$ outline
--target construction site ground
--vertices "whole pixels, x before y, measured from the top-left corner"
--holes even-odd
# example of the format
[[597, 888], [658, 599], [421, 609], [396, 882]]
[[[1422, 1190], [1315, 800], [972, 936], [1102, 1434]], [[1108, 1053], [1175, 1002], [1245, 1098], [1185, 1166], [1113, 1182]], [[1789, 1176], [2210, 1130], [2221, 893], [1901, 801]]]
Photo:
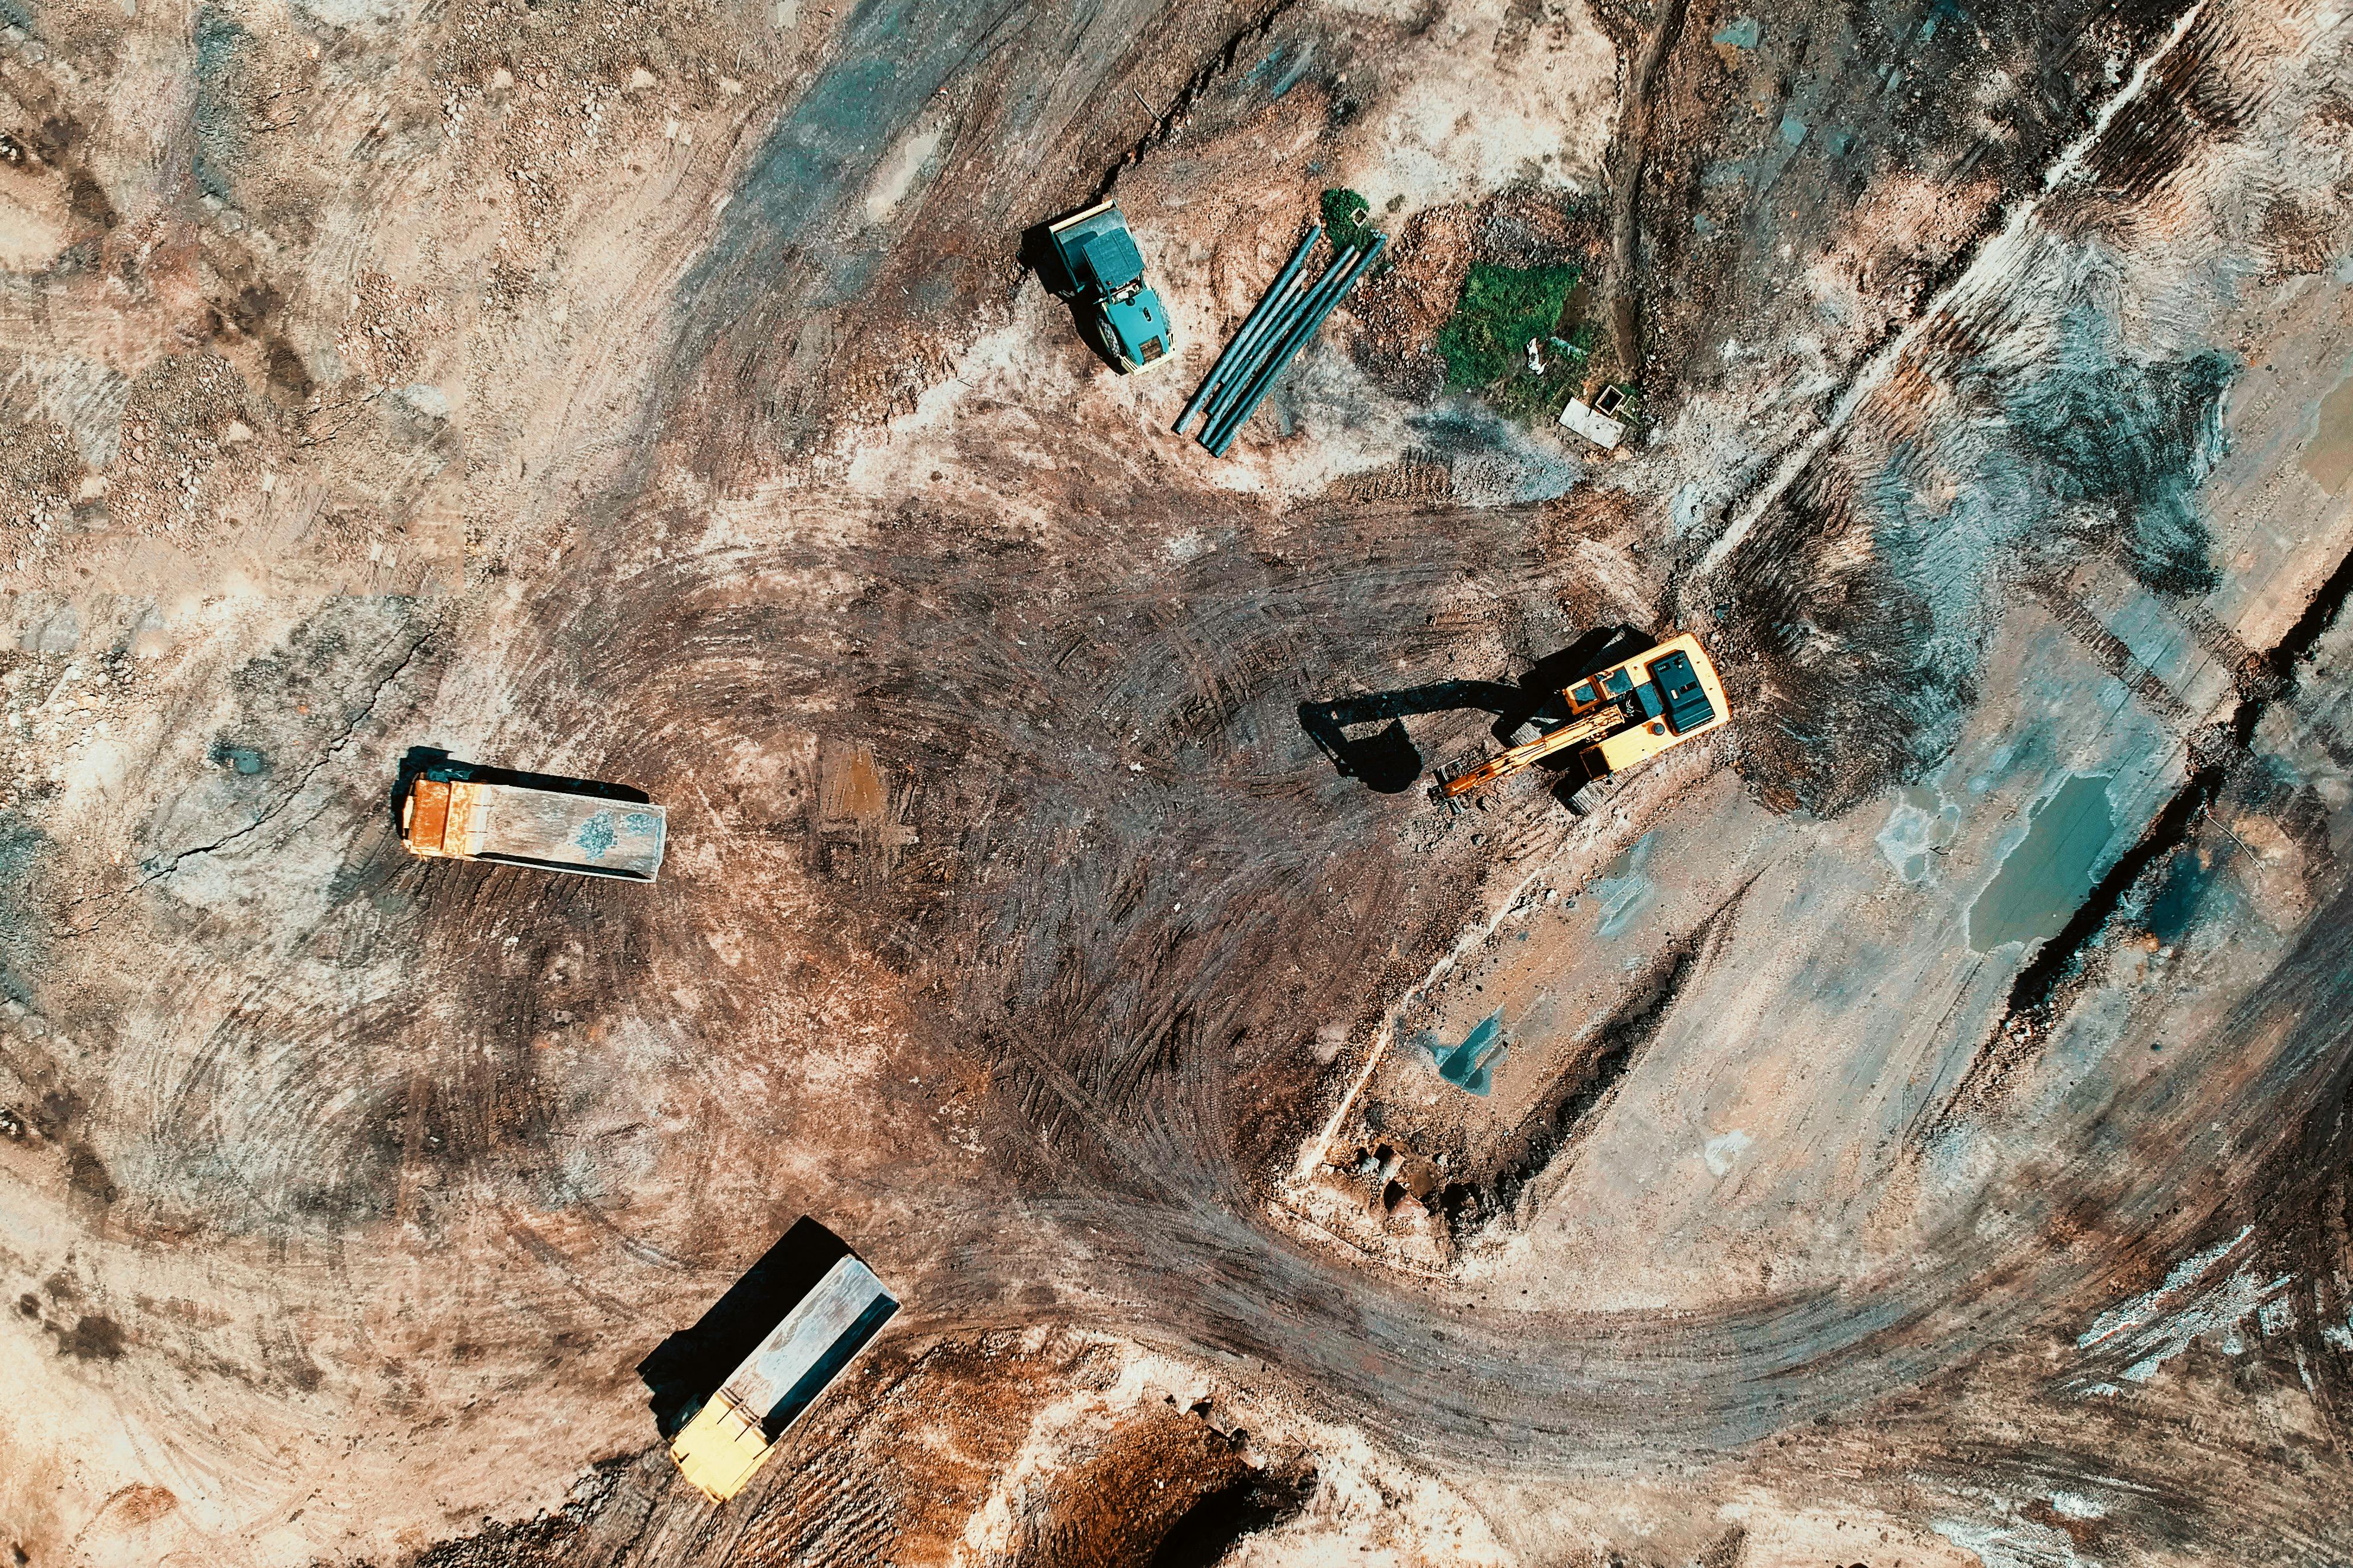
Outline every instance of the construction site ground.
[[[787, 0], [31, 0], [0, 7], [0, 1563], [111, 1565], [1197, 1564], [2306, 1564], [2353, 1557], [2353, 49], [2328, 7], [2217, 0], [2052, 4], [1305, 0], [1200, 5]], [[856, 1247], [904, 1310], [739, 1497], [714, 1506], [670, 1466], [637, 1367], [806, 1214]], [[1687, 629], [1715, 656], [1734, 721], [1623, 779], [1587, 815], [1539, 768], [1448, 810], [1431, 770], [1482, 754], [1564, 650]], [[394, 784], [413, 750], [640, 788], [668, 810], [661, 879], [646, 887], [406, 854]], [[1220, 461], [1167, 426], [1330, 190], [1392, 244]], [[1122, 378], [1022, 263], [1024, 233], [1106, 196], [1119, 201], [1181, 342], [1174, 369]], [[1452, 387], [1441, 340], [1473, 268], [1577, 269], [1558, 384]], [[1606, 454], [1551, 423], [1570, 388], [1630, 387], [1630, 435]], [[1483, 1094], [1439, 1068], [1492, 1019]]]

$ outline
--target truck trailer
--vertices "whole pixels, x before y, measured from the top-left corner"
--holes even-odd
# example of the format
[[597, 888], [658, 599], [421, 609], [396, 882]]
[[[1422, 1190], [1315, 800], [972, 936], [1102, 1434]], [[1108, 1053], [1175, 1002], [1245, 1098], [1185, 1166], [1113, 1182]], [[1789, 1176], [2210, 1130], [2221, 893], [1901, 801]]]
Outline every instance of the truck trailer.
[[864, 1262], [853, 1255], [840, 1258], [701, 1405], [671, 1440], [670, 1452], [685, 1479], [717, 1502], [738, 1494], [769, 1456], [784, 1430], [820, 1395], [897, 1312], [899, 1305]]
[[665, 809], [628, 787], [596, 784], [443, 760], [427, 765], [410, 783], [400, 807], [401, 834], [406, 849], [419, 857], [470, 859], [643, 882], [654, 881], [663, 856], [666, 834]]

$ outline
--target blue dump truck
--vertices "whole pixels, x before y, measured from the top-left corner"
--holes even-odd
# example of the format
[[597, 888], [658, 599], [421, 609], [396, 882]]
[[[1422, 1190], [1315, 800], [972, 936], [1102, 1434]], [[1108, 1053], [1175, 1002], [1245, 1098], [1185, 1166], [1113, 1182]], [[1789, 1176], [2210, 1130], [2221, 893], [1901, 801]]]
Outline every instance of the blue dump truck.
[[1105, 202], [1049, 226], [1048, 237], [1063, 277], [1045, 279], [1052, 290], [1073, 303], [1091, 339], [1124, 374], [1150, 368], [1171, 360], [1176, 342], [1165, 305], [1144, 279], [1144, 260], [1115, 203]]

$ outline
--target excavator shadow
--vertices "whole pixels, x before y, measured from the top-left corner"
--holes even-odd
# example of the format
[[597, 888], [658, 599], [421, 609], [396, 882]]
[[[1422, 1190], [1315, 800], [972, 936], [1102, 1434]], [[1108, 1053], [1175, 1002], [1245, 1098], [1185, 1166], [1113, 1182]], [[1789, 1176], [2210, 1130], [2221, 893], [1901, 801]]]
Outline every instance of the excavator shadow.
[[670, 1438], [797, 1303], [808, 1295], [835, 1263], [850, 1253], [849, 1245], [814, 1219], [804, 1215], [690, 1328], [669, 1335], [635, 1369], [652, 1394], [649, 1403], [662, 1436]]
[[[1343, 777], [1354, 777], [1376, 793], [1397, 794], [1411, 789], [1424, 769], [1424, 760], [1402, 721], [1415, 715], [1476, 708], [1497, 715], [1491, 731], [1499, 744], [1509, 745], [1522, 728], [1549, 729], [1568, 719], [1561, 691], [1576, 680], [1650, 646], [1642, 632], [1623, 626], [1591, 629], [1567, 646], [1537, 661], [1513, 683], [1454, 680], [1324, 702], [1301, 702], [1298, 710], [1301, 726]], [[1347, 726], [1383, 724], [1371, 735], [1351, 739]], [[1538, 766], [1559, 767], [1548, 760]]]

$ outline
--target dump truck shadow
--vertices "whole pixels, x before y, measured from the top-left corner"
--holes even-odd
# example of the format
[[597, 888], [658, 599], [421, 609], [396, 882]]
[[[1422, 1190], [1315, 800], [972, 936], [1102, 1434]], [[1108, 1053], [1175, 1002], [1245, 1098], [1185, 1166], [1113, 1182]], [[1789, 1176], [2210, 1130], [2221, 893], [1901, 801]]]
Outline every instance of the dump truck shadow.
[[1042, 285], [1058, 298], [1071, 300], [1078, 291], [1076, 281], [1071, 277], [1050, 236], [1051, 226], [1071, 214], [1062, 216], [1023, 230], [1018, 256], [1019, 265], [1036, 275]]
[[[1301, 726], [1343, 777], [1353, 777], [1377, 793], [1400, 794], [1413, 787], [1426, 763], [1401, 721], [1418, 714], [1479, 709], [1497, 715], [1491, 731], [1499, 744], [1509, 744], [1522, 727], [1551, 728], [1568, 718], [1561, 689], [1581, 678], [1649, 647], [1653, 640], [1630, 626], [1596, 628], [1538, 661], [1513, 683], [1454, 680], [1324, 702], [1301, 702], [1298, 710]], [[1382, 723], [1384, 727], [1370, 736], [1350, 739], [1346, 726]], [[1567, 757], [1536, 764], [1556, 769], [1567, 763]]]
[[838, 1260], [851, 1254], [849, 1245], [814, 1219], [804, 1215], [690, 1328], [669, 1335], [635, 1369], [651, 1394], [649, 1402], [663, 1438], [670, 1438], [797, 1303], [808, 1295]]
[[1036, 276], [1042, 286], [1065, 304], [1078, 336], [1107, 367], [1119, 372], [1121, 363], [1102, 336], [1099, 321], [1080, 305], [1080, 287], [1069, 271], [1050, 234], [1052, 225], [1071, 215], [1065, 214], [1023, 231], [1018, 256], [1018, 264]]
[[444, 777], [463, 781], [546, 790], [638, 805], [650, 804], [651, 796], [634, 787], [607, 782], [458, 762], [446, 751], [426, 746], [411, 747], [401, 758], [388, 801], [389, 822], [395, 834], [400, 833], [402, 807], [415, 784], [430, 770], [440, 770]]

